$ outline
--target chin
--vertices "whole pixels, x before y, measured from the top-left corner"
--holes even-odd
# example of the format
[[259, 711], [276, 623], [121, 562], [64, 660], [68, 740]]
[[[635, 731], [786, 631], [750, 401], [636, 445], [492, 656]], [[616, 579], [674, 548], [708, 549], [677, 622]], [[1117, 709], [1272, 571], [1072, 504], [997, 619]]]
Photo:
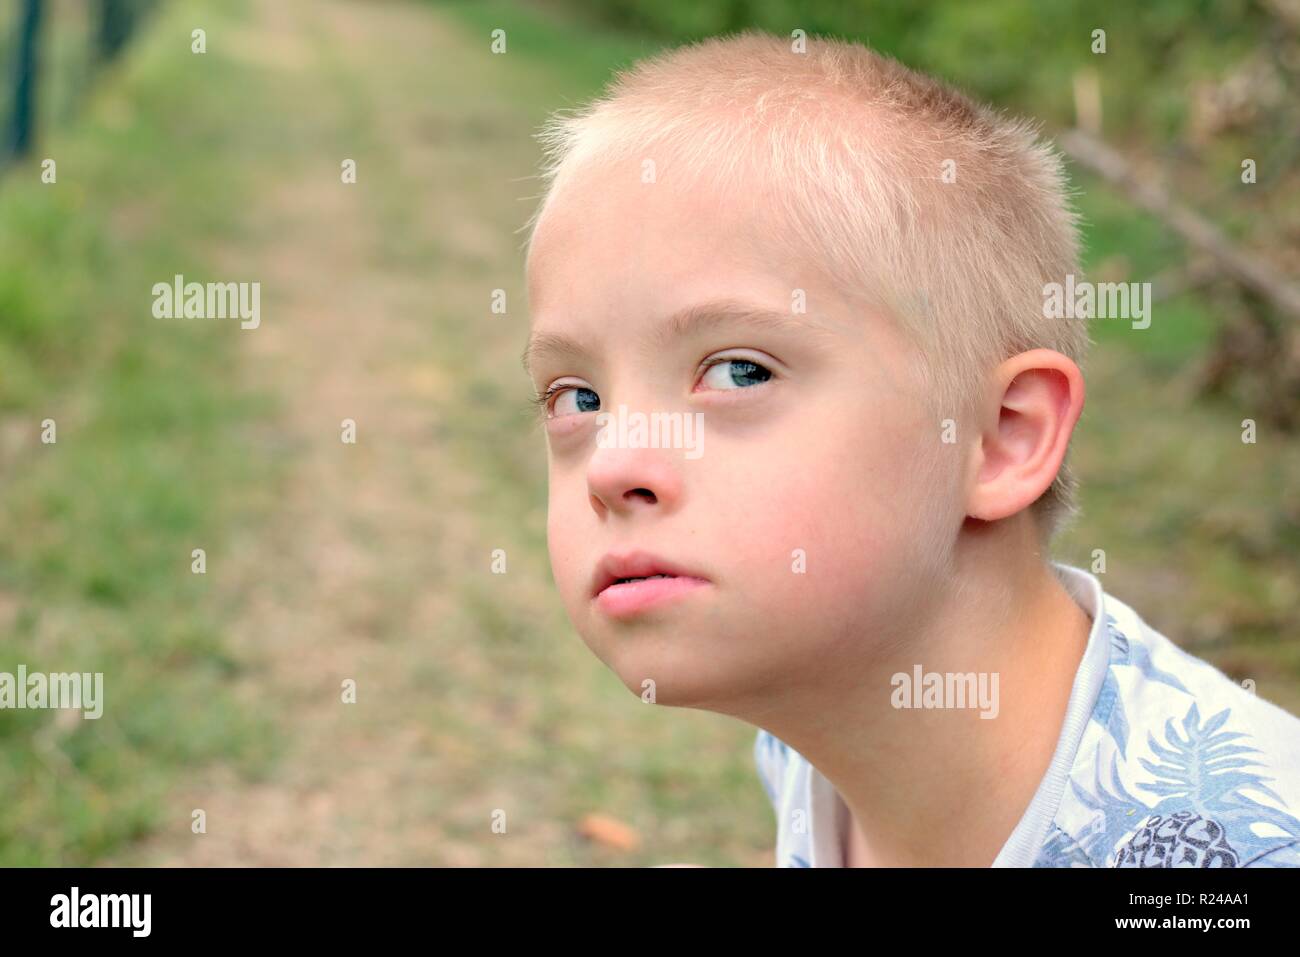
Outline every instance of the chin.
[[653, 680], [653, 703], [661, 706], [690, 708], [725, 713], [746, 685], [749, 669], [743, 659], [743, 636], [723, 637], [709, 634], [696, 625], [662, 622], [656, 626], [629, 629], [605, 630], [594, 640], [586, 640], [589, 647], [638, 699], [651, 693], [644, 682]]

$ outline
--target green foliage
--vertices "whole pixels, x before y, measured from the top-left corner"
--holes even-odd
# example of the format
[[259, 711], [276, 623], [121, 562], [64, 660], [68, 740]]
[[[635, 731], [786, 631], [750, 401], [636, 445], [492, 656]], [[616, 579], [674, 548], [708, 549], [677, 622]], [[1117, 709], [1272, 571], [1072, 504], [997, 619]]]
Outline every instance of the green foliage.
[[[793, 29], [861, 41], [912, 66], [944, 78], [981, 97], [1060, 125], [1072, 121], [1071, 77], [1078, 69], [1096, 68], [1101, 74], [1107, 106], [1117, 131], [1158, 129], [1164, 137], [1177, 134], [1186, 120], [1182, 99], [1189, 84], [1215, 73], [1258, 45], [1271, 26], [1266, 12], [1246, 0], [1155, 0], [1138, 4], [1117, 0], [1059, 0], [1055, 2], [936, 0], [670, 0], [559, 0], [559, 4], [590, 20], [644, 33], [664, 43], [687, 41], [753, 27], [788, 37]], [[1093, 53], [1093, 30], [1106, 30], [1106, 54]]]

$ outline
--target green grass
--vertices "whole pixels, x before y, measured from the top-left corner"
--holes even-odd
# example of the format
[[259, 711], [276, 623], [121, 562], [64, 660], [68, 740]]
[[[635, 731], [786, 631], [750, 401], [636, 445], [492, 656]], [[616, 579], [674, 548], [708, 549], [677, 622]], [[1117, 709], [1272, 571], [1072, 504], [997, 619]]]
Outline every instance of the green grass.
[[[225, 649], [223, 629], [233, 612], [215, 585], [230, 535], [263, 509], [276, 458], [247, 455], [247, 437], [269, 414], [264, 399], [241, 386], [234, 326], [153, 319], [150, 287], [179, 271], [197, 277], [210, 271], [200, 244], [232, 233], [243, 191], [224, 174], [232, 158], [219, 129], [238, 118], [247, 79], [214, 52], [199, 61], [175, 38], [188, 36], [186, 4], [178, 4], [147, 26], [116, 71], [104, 75], [76, 126], [48, 130], [36, 154], [58, 160], [58, 183], [43, 186], [35, 161], [9, 169], [0, 189], [0, 423], [11, 438], [0, 459], [0, 604], [12, 610], [0, 624], [0, 670], [103, 672], [105, 705], [102, 719], [65, 722], [53, 711], [0, 711], [0, 865], [86, 864], [189, 810], [163, 807], [163, 797], [190, 767], [217, 758], [256, 767], [273, 756], [275, 739], [263, 722], [236, 707], [228, 687], [241, 668]], [[190, 574], [191, 549], [206, 548], [209, 575]], [[41, 421], [55, 419], [57, 442], [40, 443]], [[198, 148], [176, 149], [177, 135]]]
[[[553, 97], [558, 94], [590, 95], [601, 88], [613, 72], [662, 47], [662, 41], [607, 27], [552, 5], [540, 10], [513, 0], [432, 0], [439, 8], [453, 12], [467, 28], [467, 36], [480, 39], [485, 50], [490, 46], [493, 29], [506, 30], [506, 55], [513, 68], [502, 73], [514, 96], [526, 103], [537, 103], [550, 110], [556, 107]], [[539, 78], [539, 84], [520, 84], [522, 68], [524, 77], [534, 71]]]
[[[1095, 320], [1089, 327], [1095, 344], [1088, 361], [1088, 403], [1073, 444], [1072, 458], [1082, 483], [1080, 522], [1056, 543], [1059, 557], [1088, 568], [1093, 548], [1104, 548], [1109, 559], [1105, 584], [1163, 632], [1238, 679], [1255, 678], [1260, 694], [1295, 712], [1300, 710], [1300, 668], [1290, 648], [1300, 636], [1300, 573], [1293, 558], [1300, 543], [1300, 503], [1292, 476], [1300, 473], [1300, 441], [1267, 426], [1265, 411], [1231, 396], [1213, 400], [1197, 398], [1194, 385], [1220, 322], [1206, 294], [1193, 292], [1153, 304], [1149, 329], [1135, 329], [1125, 320]], [[1079, 177], [1086, 270], [1092, 278], [1143, 282], [1182, 262], [1186, 251], [1157, 221], [1137, 211], [1092, 178]], [[1260, 423], [1257, 444], [1243, 444], [1241, 421], [1249, 417]]]

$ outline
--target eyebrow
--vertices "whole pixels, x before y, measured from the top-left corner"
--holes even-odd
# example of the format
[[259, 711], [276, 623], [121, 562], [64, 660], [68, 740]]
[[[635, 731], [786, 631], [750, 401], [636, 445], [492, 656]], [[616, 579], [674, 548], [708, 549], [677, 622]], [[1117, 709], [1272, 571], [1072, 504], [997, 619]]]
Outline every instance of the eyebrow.
[[[699, 334], [713, 328], [730, 325], [755, 327], [775, 332], [824, 338], [830, 335], [829, 329], [802, 313], [785, 312], [733, 299], [721, 299], [694, 304], [673, 314], [658, 326], [650, 336], [645, 348], [649, 355], [661, 351], [679, 339]], [[557, 333], [537, 332], [532, 336], [520, 359], [524, 370], [530, 374], [534, 365], [542, 358], [591, 359], [591, 351], [576, 339]]]

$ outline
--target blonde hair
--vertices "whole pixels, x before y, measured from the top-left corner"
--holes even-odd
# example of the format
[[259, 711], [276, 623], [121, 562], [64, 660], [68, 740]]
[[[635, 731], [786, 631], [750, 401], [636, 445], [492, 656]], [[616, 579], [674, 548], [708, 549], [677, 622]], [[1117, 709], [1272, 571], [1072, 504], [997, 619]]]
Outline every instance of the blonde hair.
[[[581, 109], [554, 113], [542, 130], [544, 197], [527, 225], [529, 243], [549, 201], [586, 164], [654, 157], [657, 178], [707, 183], [715, 192], [775, 213], [784, 228], [763, 237], [811, 258], [844, 291], [891, 314], [919, 349], [921, 372], [936, 413], [960, 421], [971, 409], [987, 371], [1003, 359], [1036, 347], [1056, 350], [1081, 365], [1089, 344], [1082, 321], [1044, 318], [1044, 286], [1078, 270], [1076, 223], [1059, 158], [1026, 121], [1008, 118], [929, 77], [856, 43], [810, 36], [802, 53], [792, 41], [752, 30], [665, 51], [618, 73], [603, 95]], [[1035, 506], [1046, 540], [1074, 513], [1074, 482], [1066, 464]], [[755, 171], [767, 189], [754, 191]]]

